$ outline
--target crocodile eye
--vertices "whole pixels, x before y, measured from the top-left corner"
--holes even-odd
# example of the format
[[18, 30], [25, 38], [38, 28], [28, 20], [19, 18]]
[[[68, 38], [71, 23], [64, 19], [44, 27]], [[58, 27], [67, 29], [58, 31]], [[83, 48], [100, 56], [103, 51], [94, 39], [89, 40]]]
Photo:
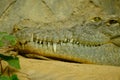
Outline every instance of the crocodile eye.
[[109, 25], [119, 23], [118, 20], [109, 20], [107, 23], [107, 25]]
[[94, 16], [93, 21], [98, 22], [102, 20], [100, 17], [95, 17]]
[[109, 20], [109, 24], [114, 24], [119, 22], [116, 20]]

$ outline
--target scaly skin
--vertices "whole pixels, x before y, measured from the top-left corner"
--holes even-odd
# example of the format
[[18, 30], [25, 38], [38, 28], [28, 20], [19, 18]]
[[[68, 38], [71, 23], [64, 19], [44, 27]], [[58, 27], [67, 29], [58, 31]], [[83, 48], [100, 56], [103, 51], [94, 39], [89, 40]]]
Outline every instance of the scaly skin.
[[[67, 28], [57, 29], [53, 27], [49, 27], [31, 28], [25, 28], [15, 33], [18, 40], [18, 43], [15, 48], [22, 52], [28, 54], [34, 54], [47, 57], [56, 58], [73, 61], [77, 62], [88, 63], [98, 64], [107, 65], [113, 65], [120, 66], [120, 31], [119, 20], [117, 19], [111, 19], [107, 20], [98, 20], [95, 22], [87, 22], [83, 25], [77, 25], [70, 28]], [[95, 20], [97, 19], [96, 17]]]

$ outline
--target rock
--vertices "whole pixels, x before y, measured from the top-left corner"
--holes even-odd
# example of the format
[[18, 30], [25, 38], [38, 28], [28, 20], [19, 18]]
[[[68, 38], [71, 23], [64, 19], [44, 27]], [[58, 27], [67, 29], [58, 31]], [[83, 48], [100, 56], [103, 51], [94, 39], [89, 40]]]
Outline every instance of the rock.
[[20, 58], [21, 68], [20, 72], [21, 72], [27, 75], [27, 77], [31, 80], [120, 80], [120, 67], [111, 66], [95, 65], [89, 64], [85, 64], [73, 63], [65, 62], [50, 60], [43, 60], [29, 59], [21, 57]]
[[74, 1], [73, 3], [73, 0], [50, 0], [52, 1], [48, 0], [45, 0], [46, 4], [47, 5], [48, 5], [52, 13], [58, 18], [62, 20], [63, 19], [70, 16], [73, 11], [73, 7], [75, 7], [71, 5], [76, 2], [78, 1]]
[[7, 7], [8, 3], [6, 0], [6, 2], [4, 1], [6, 3], [0, 10], [3, 10], [0, 13], [4, 12], [4, 15], [1, 16], [0, 21], [0, 31], [4, 31], [9, 33], [12, 32], [13, 26], [24, 20], [28, 19], [34, 22], [41, 23], [39, 24], [44, 23], [55, 24], [56, 26], [52, 25], [55, 27], [57, 27], [56, 23], [60, 23], [61, 26], [67, 27], [68, 25], [71, 26], [74, 24], [79, 24], [83, 22], [84, 21], [96, 16], [99, 16], [104, 13], [100, 11], [102, 10], [101, 9], [97, 7], [92, 3], [88, 0], [84, 1], [85, 0], [75, 0], [77, 1], [71, 0], [51, 0], [53, 1], [45, 0], [15, 0], [15, 2], [8, 7], [7, 11], [4, 10], [6, 9], [2, 9]]
[[96, 5], [100, 7], [106, 12], [108, 13], [106, 14], [115, 15], [120, 15], [120, 0], [92, 0]]
[[1, 17], [11, 4], [15, 2], [15, 0], [0, 0], [0, 15]]

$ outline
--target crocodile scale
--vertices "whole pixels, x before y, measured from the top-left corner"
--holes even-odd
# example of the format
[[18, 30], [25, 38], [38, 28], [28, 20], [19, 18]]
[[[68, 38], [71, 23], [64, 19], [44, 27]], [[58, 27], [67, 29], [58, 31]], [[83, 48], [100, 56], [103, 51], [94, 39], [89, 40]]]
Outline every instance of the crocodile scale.
[[88, 63], [98, 64], [107, 65], [113, 65], [120, 66], [120, 29], [119, 22], [118, 22], [115, 20], [110, 20], [108, 21], [104, 21], [87, 23], [83, 25], [76, 25], [72, 27], [66, 28], [58, 28], [47, 26], [48, 27], [29, 28], [25, 28], [15, 33], [18, 40], [18, 43], [16, 47], [18, 50], [27, 54], [34, 54], [47, 57], [73, 61], [77, 62]]

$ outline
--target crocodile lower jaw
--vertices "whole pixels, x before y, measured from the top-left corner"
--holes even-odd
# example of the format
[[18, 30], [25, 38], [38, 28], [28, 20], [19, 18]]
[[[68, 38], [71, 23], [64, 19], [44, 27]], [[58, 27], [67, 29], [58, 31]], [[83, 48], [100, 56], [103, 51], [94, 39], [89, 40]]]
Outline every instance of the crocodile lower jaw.
[[109, 65], [118, 65], [116, 66], [120, 65], [120, 61], [119, 63], [120, 57], [120, 48], [110, 43], [102, 45], [90, 46], [92, 45], [88, 46], [80, 44], [78, 45], [79, 44], [65, 43], [59, 44], [53, 43], [52, 45], [50, 44], [45, 45], [47, 44], [45, 43], [39, 44], [36, 42], [28, 42], [25, 44], [21, 45], [17, 45], [17, 49], [20, 51], [25, 53], [26, 54], [32, 54], [42, 56], [53, 58], [55, 58], [59, 59], [72, 61], [86, 63], [102, 64]]

